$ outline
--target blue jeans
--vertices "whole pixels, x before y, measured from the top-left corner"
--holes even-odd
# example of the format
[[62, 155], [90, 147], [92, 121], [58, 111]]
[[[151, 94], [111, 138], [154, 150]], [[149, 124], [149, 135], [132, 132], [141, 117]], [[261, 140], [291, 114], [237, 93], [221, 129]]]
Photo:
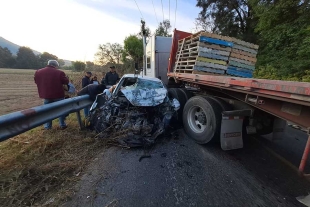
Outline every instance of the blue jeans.
[[87, 107], [83, 109], [84, 111], [84, 116], [85, 118], [88, 117], [90, 109], [89, 105], [88, 107]]
[[[47, 104], [63, 100], [64, 98], [60, 99], [44, 99], [44, 105]], [[66, 127], [65, 118], [65, 116], [61, 116], [60, 118], [59, 116], [59, 123], [60, 127]], [[46, 123], [45, 122], [44, 127], [46, 129], [51, 129], [52, 127], [52, 121], [50, 121]]]

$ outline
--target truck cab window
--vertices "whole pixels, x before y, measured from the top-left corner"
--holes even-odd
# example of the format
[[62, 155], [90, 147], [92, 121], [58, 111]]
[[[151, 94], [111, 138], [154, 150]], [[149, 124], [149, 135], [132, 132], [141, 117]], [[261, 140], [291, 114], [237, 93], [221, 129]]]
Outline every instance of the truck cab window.
[[147, 69], [151, 69], [151, 59], [148, 55], [147, 60]]

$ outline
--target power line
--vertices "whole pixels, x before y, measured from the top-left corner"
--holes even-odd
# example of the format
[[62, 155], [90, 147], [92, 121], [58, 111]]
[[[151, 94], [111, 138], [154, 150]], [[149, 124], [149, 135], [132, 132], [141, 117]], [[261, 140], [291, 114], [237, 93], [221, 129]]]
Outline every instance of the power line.
[[158, 25], [159, 25], [157, 16], [155, 8], [153, 2], [153, 0], [152, 0], [153, 8], [155, 13], [157, 24]]
[[169, 23], [170, 21], [170, 0], [169, 1]]
[[144, 18], [137, 3], [136, 0], [134, 0], [139, 11], [141, 15], [142, 19], [144, 19]]
[[163, 18], [163, 22], [164, 20], [164, 16], [163, 5], [162, 0], [161, 0], [162, 8]]
[[175, 13], [175, 17], [174, 28], [175, 30], [176, 22], [176, 18], [177, 4], [177, 0], [176, 1]]

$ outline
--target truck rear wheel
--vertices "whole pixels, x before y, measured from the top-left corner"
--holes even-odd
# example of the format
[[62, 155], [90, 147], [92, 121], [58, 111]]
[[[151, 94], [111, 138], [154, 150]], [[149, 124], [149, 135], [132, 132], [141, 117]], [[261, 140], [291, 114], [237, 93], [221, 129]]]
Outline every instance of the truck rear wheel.
[[190, 98], [185, 105], [183, 112], [183, 123], [185, 132], [193, 139], [200, 144], [205, 144], [215, 140], [219, 139], [220, 134], [221, 114], [222, 110], [220, 106], [213, 100], [207, 97], [195, 96]]
[[179, 91], [184, 94], [184, 95], [186, 99], [186, 103], [192, 96], [193, 98], [193, 93], [184, 88], [178, 88]]

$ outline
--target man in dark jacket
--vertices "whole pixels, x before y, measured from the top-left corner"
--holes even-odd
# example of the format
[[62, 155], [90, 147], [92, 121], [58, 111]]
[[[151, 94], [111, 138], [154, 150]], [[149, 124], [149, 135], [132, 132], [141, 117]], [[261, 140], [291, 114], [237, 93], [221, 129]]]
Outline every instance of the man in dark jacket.
[[106, 86], [102, 84], [89, 84], [89, 85], [81, 89], [78, 93], [79, 96], [83, 95], [87, 95], [87, 94], [89, 95], [91, 100], [94, 101], [95, 101], [97, 95], [101, 93], [103, 93], [104, 89], [106, 89]]
[[105, 76], [105, 85], [106, 85], [109, 86], [107, 85], [111, 86], [116, 84], [117, 80], [119, 80], [119, 75], [116, 73], [115, 66], [111, 66], [110, 68], [110, 72], [108, 72]]
[[82, 80], [82, 88], [83, 88], [90, 84], [91, 81], [90, 78], [92, 74], [91, 72], [86, 72], [86, 73]]
[[[69, 82], [69, 80], [63, 71], [56, 69], [59, 67], [59, 63], [55, 60], [49, 60], [47, 66], [44, 68], [40, 69], [36, 71], [34, 76], [34, 80], [37, 86], [39, 95], [40, 98], [44, 99], [44, 104], [47, 104], [59, 101], [64, 99], [65, 95], [63, 87], [63, 85], [67, 85]], [[59, 121], [60, 129], [64, 129], [68, 127], [67, 126], [65, 122], [65, 117], [64, 116], [60, 117], [59, 116]], [[45, 129], [51, 129], [52, 127], [52, 121], [50, 121], [43, 125]]]

